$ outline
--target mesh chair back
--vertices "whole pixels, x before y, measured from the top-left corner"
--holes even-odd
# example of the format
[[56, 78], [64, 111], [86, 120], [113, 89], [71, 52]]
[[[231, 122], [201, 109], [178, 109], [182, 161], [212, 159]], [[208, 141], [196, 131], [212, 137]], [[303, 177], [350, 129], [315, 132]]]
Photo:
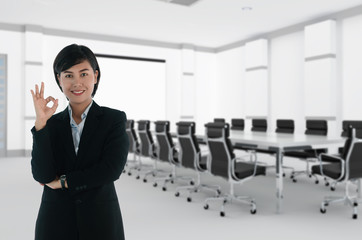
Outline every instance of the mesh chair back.
[[347, 176], [346, 174], [347, 179], [351, 179], [362, 178], [362, 139], [356, 138], [356, 129], [352, 128], [352, 126], [350, 126], [348, 130], [348, 138], [346, 142], [345, 149], [348, 149], [347, 157], [346, 162], [346, 170]]
[[286, 119], [278, 119], [277, 121], [277, 125], [276, 132], [279, 133], [294, 133], [294, 120]]
[[265, 119], [252, 119], [252, 126], [251, 131], [262, 132], [266, 132], [267, 130], [267, 120]]
[[177, 130], [179, 142], [181, 150], [181, 152], [180, 156], [182, 166], [189, 168], [195, 168], [196, 166], [195, 164], [198, 156], [200, 152], [199, 146], [195, 135], [195, 122], [179, 122], [175, 124], [178, 126]]
[[156, 123], [155, 121], [156, 138], [157, 138], [159, 154], [158, 153], [159, 160], [166, 161], [170, 161], [170, 158], [173, 157], [173, 150], [174, 145], [169, 131], [170, 127], [170, 122], [168, 121], [157, 121]]
[[245, 126], [245, 124], [244, 119], [231, 119], [231, 130], [239, 130], [243, 131]]
[[126, 130], [129, 140], [129, 152], [133, 153], [134, 152], [136, 151], [138, 144], [138, 139], [134, 129], [134, 120], [128, 119], [126, 125]]
[[150, 130], [150, 121], [148, 120], [141, 120], [137, 122], [138, 124], [138, 132], [140, 140], [140, 152], [142, 156], [151, 157], [153, 156], [153, 144], [154, 144], [152, 136]]
[[306, 123], [306, 129], [305, 134], [308, 135], [319, 135], [326, 136], [328, 131], [327, 125], [327, 121], [325, 120], [307, 120]]
[[233, 149], [229, 137], [229, 124], [219, 123], [209, 123], [205, 125], [207, 134], [207, 141], [211, 157], [211, 167], [210, 171], [212, 174], [226, 178], [230, 178], [229, 171], [231, 160], [234, 156]]
[[223, 118], [214, 118], [214, 122], [217, 123], [225, 123], [225, 119]]
[[356, 137], [358, 138], [362, 138], [362, 121], [356, 121], [348, 120], [344, 120], [342, 123], [342, 131], [341, 136], [346, 137], [348, 136], [348, 130], [349, 126], [356, 129]]

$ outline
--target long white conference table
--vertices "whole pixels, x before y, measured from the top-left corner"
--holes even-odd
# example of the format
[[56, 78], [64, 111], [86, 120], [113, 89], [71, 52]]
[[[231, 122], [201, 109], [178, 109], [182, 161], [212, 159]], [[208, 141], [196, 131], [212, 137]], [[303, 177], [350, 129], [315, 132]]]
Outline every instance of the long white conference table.
[[[230, 139], [233, 145], [237, 144], [245, 147], [266, 150], [270, 150], [275, 152], [276, 160], [276, 193], [277, 201], [276, 212], [281, 214], [283, 207], [282, 205], [283, 201], [283, 172], [282, 168], [283, 160], [283, 154], [289, 151], [302, 150], [314, 148], [327, 148], [337, 146], [343, 146], [345, 139], [340, 136], [321, 136], [298, 134], [271, 133], [257, 132], [249, 132], [230, 130]], [[197, 134], [197, 138], [200, 139], [206, 140], [204, 135]]]

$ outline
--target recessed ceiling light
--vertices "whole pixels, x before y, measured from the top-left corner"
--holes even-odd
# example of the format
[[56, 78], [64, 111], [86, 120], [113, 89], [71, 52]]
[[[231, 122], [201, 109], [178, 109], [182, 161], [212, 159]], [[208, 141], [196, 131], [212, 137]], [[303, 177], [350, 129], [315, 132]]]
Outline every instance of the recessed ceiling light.
[[242, 7], [242, 11], [251, 11], [252, 9], [252, 7], [246, 6], [244, 7]]

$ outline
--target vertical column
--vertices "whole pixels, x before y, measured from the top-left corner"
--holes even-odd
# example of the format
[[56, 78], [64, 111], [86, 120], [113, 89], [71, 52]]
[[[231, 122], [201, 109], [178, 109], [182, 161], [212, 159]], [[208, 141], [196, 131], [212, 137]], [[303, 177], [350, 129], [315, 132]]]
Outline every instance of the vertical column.
[[244, 98], [246, 118], [267, 118], [268, 114], [268, 41], [265, 39], [261, 39], [246, 43], [245, 48], [246, 63], [245, 74], [245, 94]]
[[25, 150], [31, 150], [32, 144], [32, 138], [30, 130], [34, 123], [35, 119], [35, 113], [32, 98], [30, 93], [30, 89], [34, 89], [35, 84], [40, 84], [42, 80], [43, 72], [43, 56], [42, 58], [43, 38], [42, 29], [40, 26], [28, 25], [25, 28], [25, 60], [24, 64], [25, 72], [25, 85], [24, 83], [25, 91], [25, 130]]
[[193, 121], [195, 118], [195, 104], [196, 106], [195, 97], [195, 80], [194, 75], [195, 53], [193, 45], [183, 45], [182, 50], [182, 67], [181, 90], [181, 111], [180, 118], [183, 120]]
[[4, 157], [6, 156], [7, 148], [7, 127], [6, 120], [7, 112], [6, 114], [7, 108], [7, 80], [6, 78], [7, 74], [7, 70], [6, 55], [0, 55], [0, 157]]
[[336, 22], [333, 20], [329, 20], [310, 25], [305, 27], [305, 80], [304, 89], [305, 115], [307, 119], [323, 119], [336, 120], [336, 98], [337, 94], [336, 83], [336, 77], [337, 73], [336, 68]]

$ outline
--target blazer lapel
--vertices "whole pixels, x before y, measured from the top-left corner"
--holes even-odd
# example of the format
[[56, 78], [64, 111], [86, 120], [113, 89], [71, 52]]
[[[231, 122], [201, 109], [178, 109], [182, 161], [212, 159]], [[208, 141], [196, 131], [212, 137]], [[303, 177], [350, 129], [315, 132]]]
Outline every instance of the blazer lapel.
[[59, 130], [60, 131], [64, 134], [64, 147], [66, 152], [69, 157], [70, 155], [70, 163], [73, 164], [75, 163], [76, 156], [74, 146], [72, 134], [70, 124], [70, 119], [69, 115], [68, 106], [64, 111], [59, 114], [59, 119], [60, 119], [62, 123]]
[[99, 123], [99, 116], [103, 114], [101, 109], [93, 100], [93, 104], [89, 110], [85, 123], [81, 137], [78, 150], [77, 159], [82, 159], [82, 157], [87, 148], [87, 146], [91, 140], [98, 127]]

